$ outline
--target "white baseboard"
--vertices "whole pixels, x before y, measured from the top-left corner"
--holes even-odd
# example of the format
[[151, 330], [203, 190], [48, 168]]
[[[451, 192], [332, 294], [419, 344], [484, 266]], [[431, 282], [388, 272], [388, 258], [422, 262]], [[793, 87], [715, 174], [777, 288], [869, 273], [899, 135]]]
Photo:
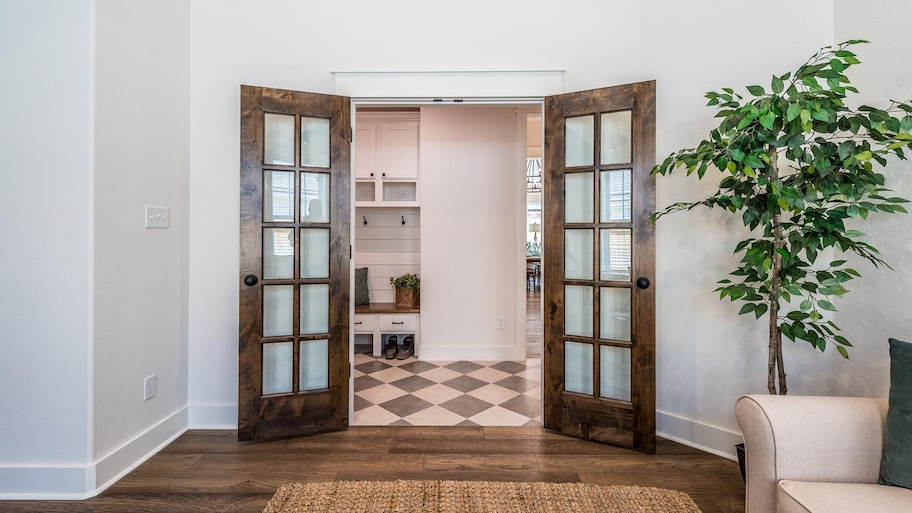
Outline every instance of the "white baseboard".
[[662, 437], [730, 460], [737, 460], [734, 445], [743, 442], [742, 434], [721, 428], [704, 424], [668, 413], [657, 411], [656, 421], [657, 425], [657, 434]]
[[525, 347], [512, 346], [433, 346], [421, 345], [419, 358], [424, 361], [432, 362], [439, 361], [525, 361]]
[[95, 489], [90, 496], [94, 496], [106, 489], [187, 431], [188, 427], [188, 408], [184, 407], [135, 438], [96, 462], [95, 467]]
[[7, 466], [0, 468], [0, 500], [84, 500], [95, 496], [154, 455], [186, 431], [187, 427], [187, 408], [184, 407], [94, 463], [86, 466], [65, 465], [57, 466]]
[[237, 429], [238, 423], [238, 406], [235, 402], [228, 404], [191, 404], [189, 407], [189, 429]]

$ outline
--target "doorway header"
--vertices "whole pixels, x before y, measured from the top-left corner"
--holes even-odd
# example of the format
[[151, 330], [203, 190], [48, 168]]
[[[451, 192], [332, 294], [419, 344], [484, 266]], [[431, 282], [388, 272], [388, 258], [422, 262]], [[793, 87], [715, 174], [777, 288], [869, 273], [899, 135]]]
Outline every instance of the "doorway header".
[[425, 71], [421, 72], [399, 71], [372, 72], [364, 71], [340, 71], [332, 72], [333, 77], [334, 93], [355, 98], [376, 100], [380, 103], [392, 101], [414, 103], [539, 103], [543, 97], [561, 93], [564, 70], [530, 70], [526, 71]]

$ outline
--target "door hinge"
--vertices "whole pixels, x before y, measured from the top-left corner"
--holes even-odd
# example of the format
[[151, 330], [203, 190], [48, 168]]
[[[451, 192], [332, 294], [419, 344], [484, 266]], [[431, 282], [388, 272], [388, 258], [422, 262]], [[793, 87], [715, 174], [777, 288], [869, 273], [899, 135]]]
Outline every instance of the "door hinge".
[[350, 245], [349, 248], [349, 259], [351, 260], [353, 257], [353, 252], [352, 245]]
[[352, 127], [349, 127], [348, 132], [349, 137], [349, 141], [353, 143], [354, 132]]

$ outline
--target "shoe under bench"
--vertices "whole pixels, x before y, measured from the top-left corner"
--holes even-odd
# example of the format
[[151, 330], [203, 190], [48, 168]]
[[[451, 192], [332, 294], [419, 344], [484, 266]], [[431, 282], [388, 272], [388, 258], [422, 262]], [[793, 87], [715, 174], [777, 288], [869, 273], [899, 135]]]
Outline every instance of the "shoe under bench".
[[392, 335], [398, 335], [400, 342], [406, 335], [413, 334], [415, 347], [414, 356], [420, 359], [420, 339], [419, 335], [420, 327], [420, 307], [408, 307], [398, 306], [394, 303], [371, 303], [367, 305], [356, 306], [353, 321], [353, 330], [355, 334], [370, 334], [372, 338], [372, 351], [374, 356], [380, 356], [385, 343], [385, 337]]

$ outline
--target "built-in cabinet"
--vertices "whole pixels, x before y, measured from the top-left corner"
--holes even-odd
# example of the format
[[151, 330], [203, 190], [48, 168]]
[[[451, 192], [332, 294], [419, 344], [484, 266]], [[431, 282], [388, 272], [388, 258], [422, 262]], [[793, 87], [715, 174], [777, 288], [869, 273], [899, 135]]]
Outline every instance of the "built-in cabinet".
[[407, 273], [420, 274], [420, 223], [419, 194], [420, 186], [419, 112], [360, 112], [356, 113], [354, 145], [355, 159], [355, 202], [356, 208], [354, 264], [356, 268], [368, 267], [370, 305], [356, 306], [351, 328], [357, 338], [370, 338], [373, 355], [380, 355], [389, 336], [396, 334], [400, 345], [407, 334], [415, 337], [415, 357], [420, 353], [420, 320], [418, 308], [398, 309], [394, 303], [394, 291], [388, 279]]
[[357, 114], [355, 136], [355, 196], [356, 206], [419, 206], [419, 112], [367, 112]]

